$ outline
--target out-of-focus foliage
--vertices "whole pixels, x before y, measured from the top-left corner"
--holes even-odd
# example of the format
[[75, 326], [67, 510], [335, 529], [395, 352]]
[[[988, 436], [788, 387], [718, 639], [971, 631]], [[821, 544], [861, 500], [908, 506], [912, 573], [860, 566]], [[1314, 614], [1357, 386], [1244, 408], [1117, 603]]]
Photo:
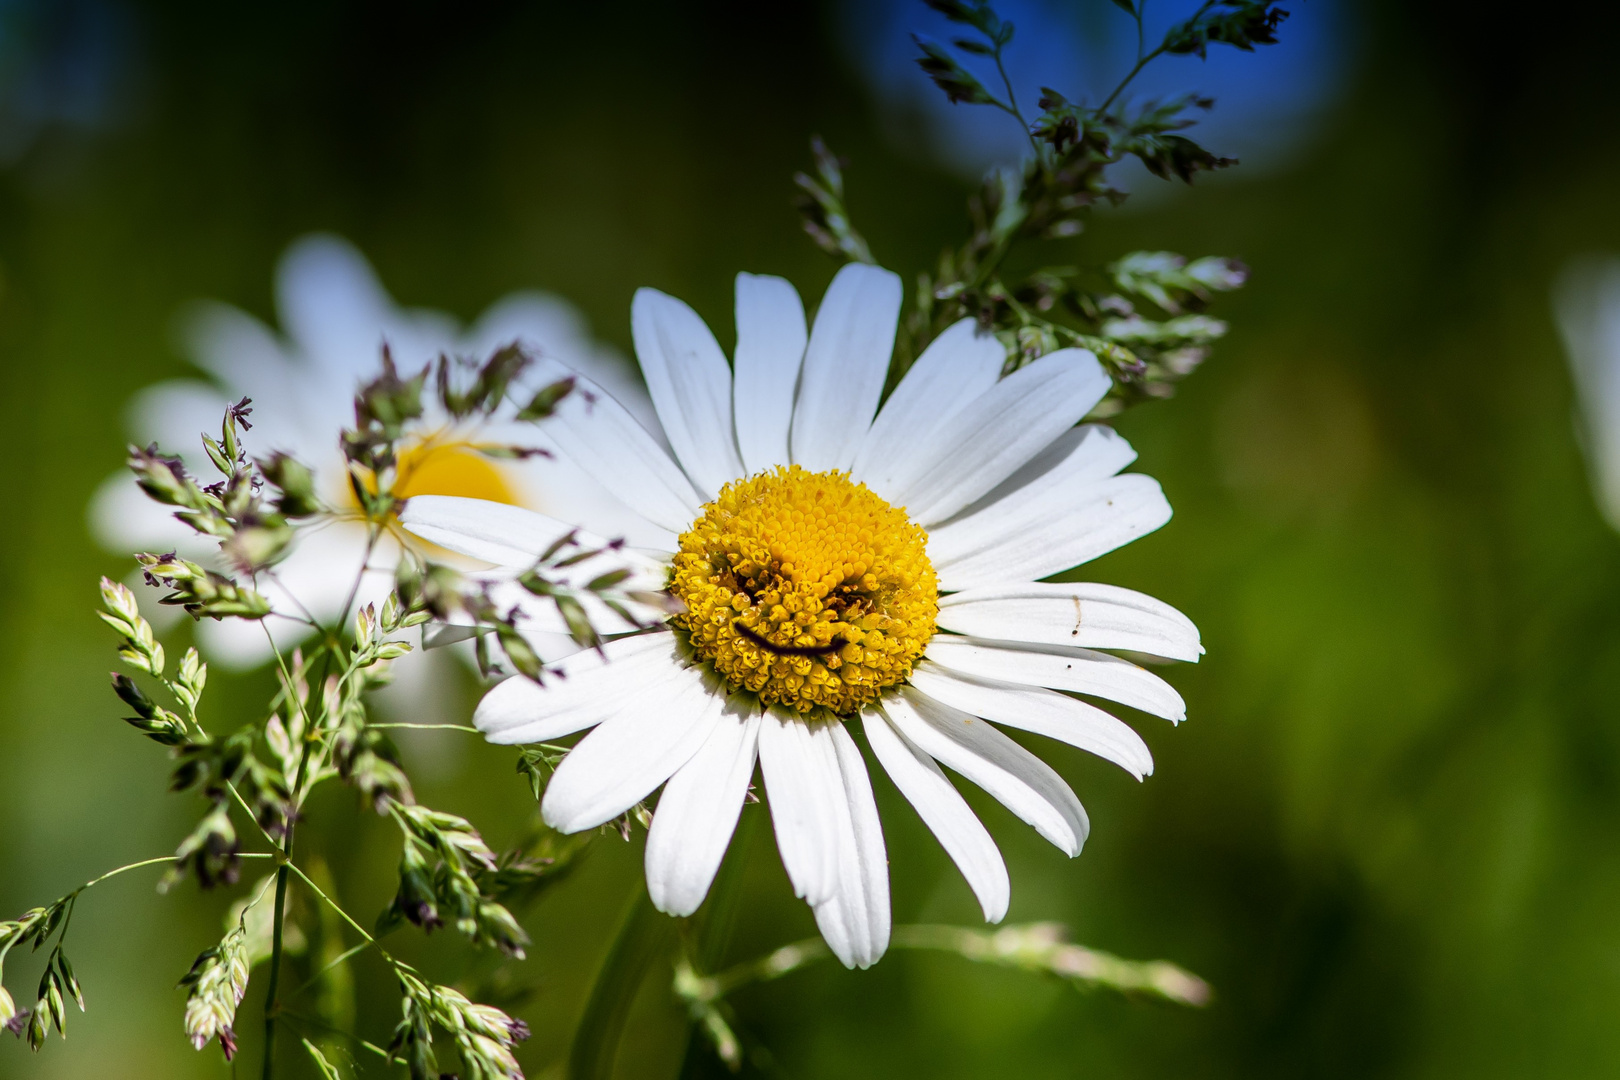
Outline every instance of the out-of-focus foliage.
[[[1000, 16], [990, 0], [926, 0], [927, 5], [965, 33], [946, 46], [915, 35], [918, 66], [953, 105], [988, 106], [1006, 113], [1029, 141], [1023, 163], [992, 168], [966, 202], [971, 229], [967, 241], [943, 251], [933, 269], [918, 276], [913, 305], [899, 339], [893, 381], [948, 326], [968, 316], [1005, 345], [1009, 371], [1065, 345], [1093, 351], [1113, 380], [1112, 391], [1092, 412], [1092, 418], [1112, 417], [1134, 402], [1170, 397], [1176, 384], [1206, 360], [1213, 342], [1226, 334], [1226, 323], [1200, 314], [1214, 293], [1240, 288], [1248, 269], [1236, 259], [1205, 257], [1191, 263], [1174, 253], [1137, 251], [1104, 268], [1093, 251], [1080, 251], [1093, 265], [1007, 269], [1061, 246], [1072, 257], [1076, 245], [1053, 245], [1080, 235], [1095, 209], [1120, 205], [1128, 196], [1113, 183], [1114, 167], [1132, 159], [1157, 178], [1191, 183], [1197, 174], [1237, 165], [1183, 134], [1214, 101], [1194, 93], [1132, 107], [1125, 96], [1139, 73], [1160, 57], [1205, 53], [1212, 42], [1247, 51], [1277, 43], [1276, 28], [1289, 14], [1272, 0], [1206, 0], [1188, 17], [1172, 23], [1155, 49], [1147, 49], [1142, 7], [1127, 0], [1114, 0], [1137, 27], [1135, 64], [1099, 105], [1071, 102], [1058, 90], [1044, 86], [1033, 119], [1019, 107], [1004, 51], [1015, 39], [1016, 25]], [[816, 175], [796, 174], [803, 227], [818, 246], [840, 260], [875, 261], [847, 208], [842, 164], [817, 137], [812, 144]], [[963, 56], [992, 61], [1001, 87], [992, 91], [962, 63]], [[1145, 302], [1166, 317], [1146, 318], [1136, 306]]]
[[[1126, 956], [1164, 956], [1210, 979], [1215, 1002], [1199, 1013], [1092, 994], [944, 956], [898, 953], [863, 975], [815, 965], [732, 1000], [749, 1069], [762, 1045], [790, 1076], [1438, 1077], [1601, 1077], [1620, 1067], [1620, 718], [1620, 542], [1595, 510], [1570, 425], [1571, 392], [1545, 298], [1568, 255], [1620, 246], [1612, 194], [1620, 91], [1607, 76], [1607, 9], [1573, 7], [1503, 29], [1470, 4], [1357, 4], [1358, 77], [1343, 111], [1291, 172], [1205, 179], [1174, 201], [1088, 224], [1092, 251], [1227, 251], [1253, 268], [1251, 285], [1226, 303], [1237, 331], [1174, 402], [1136, 408], [1120, 421], [1178, 510], [1170, 527], [1097, 565], [1095, 576], [1151, 590], [1198, 619], [1211, 649], [1205, 663], [1173, 673], [1192, 717], [1179, 731], [1145, 729], [1159, 768], [1142, 788], [1045, 746], [1088, 804], [1096, 830], [1082, 857], [1067, 863], [985, 801], [974, 802], [1008, 854], [1015, 921], [1063, 920], [1086, 944]], [[85, 500], [122, 456], [121, 405], [136, 388], [185, 371], [168, 335], [186, 300], [215, 295], [268, 314], [267, 272], [290, 239], [318, 226], [353, 237], [402, 299], [471, 313], [518, 285], [553, 288], [584, 306], [597, 332], [629, 347], [628, 298], [643, 283], [688, 296], [715, 327], [726, 327], [735, 270], [784, 273], [814, 295], [831, 270], [797, 230], [787, 181], [816, 129], [853, 162], [849, 207], [875, 252], [911, 275], [932, 266], [967, 191], [885, 146], [811, 10], [427, 8], [315, 5], [249, 9], [132, 5], [124, 115], [98, 133], [47, 129], [0, 176], [0, 416], [12, 448], [0, 542], [12, 587], [0, 626], [6, 691], [0, 724], [0, 908], [15, 915], [126, 859], [169, 852], [196, 822], [191, 796], [159, 796], [170, 763], [150, 752], [131, 770], [131, 735], [105, 685], [107, 638], [87, 582], [133, 569], [99, 552], [82, 527]], [[100, 886], [75, 917], [69, 947], [92, 1009], [40, 1057], [0, 1035], [0, 1076], [219, 1076], [220, 1062], [176, 1038], [187, 992], [166, 992], [222, 934], [224, 901], [180, 888], [161, 898], [133, 876]], [[529, 1022], [535, 1034], [516, 1051], [531, 1075], [557, 1066], [640, 868], [638, 847], [608, 841], [527, 909], [528, 960], [465, 955], [450, 935], [400, 934], [401, 952], [440, 979]], [[530, 849], [532, 796], [510, 753], [435, 732], [399, 742], [425, 803], [484, 824], [491, 847]], [[972, 924], [972, 898], [900, 800], [880, 784], [898, 920]], [[738, 837], [742, 895], [723, 968], [814, 932], [782, 881], [768, 828]], [[386, 881], [399, 855], [396, 825], [316, 801], [299, 829], [308, 850]], [[310, 1016], [344, 1012], [384, 1045], [401, 1022], [397, 985], [380, 965], [360, 964], [353, 985], [311, 988]], [[617, 1067], [621, 1076], [671, 1075], [687, 1014], [648, 986]], [[270, 678], [212, 676], [207, 693], [222, 716], [266, 698]], [[38, 979], [50, 948], [8, 957], [8, 978]], [[327, 1061], [347, 1070], [346, 1049], [309, 1036]], [[366, 911], [386, 909], [393, 893], [352, 897]], [[705, 1048], [689, 1075], [721, 1070]]]

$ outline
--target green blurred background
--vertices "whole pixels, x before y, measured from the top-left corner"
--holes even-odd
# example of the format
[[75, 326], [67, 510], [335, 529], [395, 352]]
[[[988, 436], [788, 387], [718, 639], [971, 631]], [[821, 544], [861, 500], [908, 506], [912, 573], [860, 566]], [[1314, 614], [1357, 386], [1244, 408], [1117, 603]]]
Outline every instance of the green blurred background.
[[[1235, 331], [1174, 401], [1140, 407], [1119, 422], [1178, 511], [1171, 525], [1087, 571], [1172, 601], [1200, 623], [1209, 656], [1170, 674], [1190, 704], [1182, 729], [1137, 716], [1159, 764], [1146, 785], [1064, 746], [1040, 746], [1088, 804], [1094, 836], [1072, 863], [987, 799], [973, 799], [1009, 857], [1014, 921], [1065, 920], [1080, 941], [1128, 956], [1171, 958], [1211, 980], [1218, 996], [1203, 1012], [1094, 994], [941, 956], [894, 954], [866, 974], [815, 968], [739, 997], [741, 1027], [791, 1077], [1581, 1077], [1620, 1073], [1620, 541], [1596, 513], [1571, 423], [1572, 393], [1549, 312], [1548, 285], [1570, 255], [1620, 246], [1611, 14], [1567, 5], [1492, 16], [1472, 3], [1307, 3], [1332, 31], [1314, 46], [1341, 74], [1287, 154], [1099, 221], [1052, 261], [1101, 262], [1138, 247], [1240, 256], [1254, 269], [1251, 286], [1219, 307]], [[88, 496], [121, 459], [124, 402], [141, 386], [189, 371], [174, 342], [175, 313], [197, 296], [227, 300], [272, 321], [271, 271], [289, 241], [318, 228], [357, 242], [398, 300], [472, 316], [512, 288], [550, 288], [578, 303], [598, 335], [629, 351], [629, 295], [647, 284], [687, 297], [728, 342], [731, 277], [739, 269], [785, 274], [815, 297], [834, 269], [796, 230], [789, 179], [818, 131], [849, 159], [852, 207], [881, 261], [911, 277], [960, 232], [966, 180], [895, 134], [850, 55], [851, 7], [720, 4], [0, 3], [0, 427], [10, 448], [0, 476], [0, 913], [16, 914], [115, 864], [170, 851], [198, 812], [193, 796], [165, 796], [166, 760], [122, 724], [105, 682], [112, 640], [93, 616], [95, 578], [130, 564], [97, 548], [84, 524]], [[0, 1038], [0, 1077], [203, 1077], [228, 1073], [215, 1047], [197, 1055], [181, 1037], [178, 977], [219, 934], [226, 897], [185, 886], [161, 898], [138, 873], [88, 894], [73, 925], [73, 953], [91, 1010], [40, 1055]], [[532, 957], [499, 973], [445, 936], [400, 935], [401, 950], [443, 980], [500, 978], [533, 990], [514, 1007], [536, 1030], [520, 1055], [532, 1076], [558, 1075], [584, 993], [640, 875], [639, 841], [598, 840], [579, 871], [526, 914]], [[497, 845], [520, 834], [534, 805], [507, 752], [450, 740], [407, 743], [425, 802], [471, 816]], [[300, 844], [332, 865], [350, 908], [368, 915], [385, 904], [398, 841], [336, 791], [315, 806]], [[898, 920], [976, 922], [969, 892], [908, 807], [880, 780]], [[733, 851], [746, 867], [734, 960], [813, 932], [757, 819]], [[619, 1066], [626, 1078], [718, 1073], [686, 1035], [658, 975], [644, 989]], [[359, 1027], [385, 1042], [398, 1006], [380, 966], [359, 965]], [[266, 681], [219, 676], [216, 705], [250, 712]], [[257, 998], [251, 990], [242, 1023], [247, 1065], [257, 1058]], [[6, 983], [26, 997], [38, 972], [18, 956]]]

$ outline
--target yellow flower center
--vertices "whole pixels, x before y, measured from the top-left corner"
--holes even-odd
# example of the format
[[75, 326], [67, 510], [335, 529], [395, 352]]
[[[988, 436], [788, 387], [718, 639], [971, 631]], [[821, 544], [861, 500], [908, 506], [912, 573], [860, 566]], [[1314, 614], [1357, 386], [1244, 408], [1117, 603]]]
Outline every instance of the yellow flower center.
[[[400, 499], [421, 495], [441, 495], [474, 498], [521, 506], [522, 501], [498, 465], [465, 440], [452, 438], [442, 432], [407, 441], [399, 452], [393, 490]], [[358, 512], [361, 508], [345, 478], [341, 497], [350, 509]], [[364, 480], [368, 490], [376, 491], [376, 478], [368, 476]]]
[[398, 457], [394, 493], [402, 498], [420, 495], [439, 495], [468, 497], [516, 505], [519, 500], [494, 462], [466, 442], [442, 440], [435, 435], [403, 448]]
[[672, 567], [670, 590], [686, 607], [672, 621], [689, 634], [693, 649], [736, 687], [755, 692], [764, 704], [781, 704], [805, 714], [818, 706], [848, 716], [906, 678], [934, 632], [937, 613], [937, 577], [926, 553], [927, 533], [896, 508], [841, 472], [812, 473], [792, 465], [729, 483], [681, 537]]

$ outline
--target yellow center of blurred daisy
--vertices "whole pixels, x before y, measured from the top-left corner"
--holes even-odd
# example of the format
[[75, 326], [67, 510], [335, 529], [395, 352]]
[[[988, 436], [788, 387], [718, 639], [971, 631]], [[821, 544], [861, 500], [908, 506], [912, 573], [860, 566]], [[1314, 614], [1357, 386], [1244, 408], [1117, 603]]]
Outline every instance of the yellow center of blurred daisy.
[[927, 533], [903, 513], [842, 472], [813, 473], [792, 465], [729, 483], [681, 537], [672, 566], [670, 591], [686, 605], [673, 622], [689, 633], [693, 649], [736, 687], [754, 691], [766, 705], [779, 703], [803, 714], [819, 706], [844, 716], [875, 700], [883, 689], [905, 680], [934, 632], [937, 609], [937, 577], [926, 553]]
[[409, 444], [399, 453], [394, 491], [401, 499], [421, 495], [461, 496], [515, 505], [520, 501], [497, 465], [467, 442], [431, 436]]

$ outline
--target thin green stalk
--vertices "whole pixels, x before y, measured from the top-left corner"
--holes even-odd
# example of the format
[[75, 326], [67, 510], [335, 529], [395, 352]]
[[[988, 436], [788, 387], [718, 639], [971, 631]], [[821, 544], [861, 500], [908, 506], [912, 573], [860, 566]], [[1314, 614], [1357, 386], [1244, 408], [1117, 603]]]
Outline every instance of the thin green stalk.
[[[262, 1080], [273, 1080], [276, 1022], [280, 1006], [278, 995], [284, 946], [284, 927], [286, 912], [286, 888], [290, 873], [295, 873], [319, 896], [356, 928], [369, 943], [375, 943], [373, 938], [292, 863], [294, 844], [294, 823], [301, 804], [315, 733], [305, 711], [305, 739], [292, 789], [295, 803], [286, 823], [285, 838], [280, 845], [272, 928], [272, 950], [265, 1002], [265, 1045], [263, 1059]], [[337, 622], [327, 631], [321, 683], [323, 684], [362, 584], [363, 572], [354, 581]], [[371, 523], [362, 565], [368, 566], [380, 533], [378, 524]], [[284, 660], [271, 637], [271, 643], [289, 687], [292, 681]], [[392, 963], [398, 964], [379, 947], [379, 952]], [[353, 671], [345, 670], [343, 678], [347, 678]], [[269, 636], [270, 631], [267, 625], [264, 632]]]
[[373, 942], [365, 941], [346, 950], [325, 965], [302, 984], [290, 993], [290, 997], [296, 998], [317, 984], [323, 976], [337, 967], [373, 946]]
[[832, 955], [824, 940], [816, 936], [781, 947], [762, 957], [735, 965], [711, 977], [712, 997], [723, 998], [741, 987], [757, 982], [769, 981], [781, 977], [813, 962], [828, 958]]
[[[316, 896], [330, 907], [361, 935], [367, 945], [376, 945], [376, 938], [356, 921], [334, 900], [323, 891], [303, 870], [289, 863], [288, 868], [299, 877]], [[379, 947], [379, 952], [393, 962], [392, 958]]]
[[[134, 870], [161, 864], [169, 864], [174, 862], [174, 856], [166, 855], [138, 861], [118, 867], [86, 882], [64, 895], [61, 899], [76, 905], [77, 897], [87, 890], [115, 877]], [[17, 940], [13, 939], [0, 949], [0, 962], [1, 964]], [[271, 858], [269, 853], [241, 853], [240, 858]], [[67, 923], [71, 918], [71, 911], [64, 921], [63, 928], [65, 933]]]
[[[262, 1080], [273, 1080], [276, 1020], [279, 1007], [278, 994], [284, 947], [284, 927], [286, 911], [286, 889], [293, 856], [295, 823], [315, 735], [306, 710], [304, 714], [305, 741], [302, 748], [296, 777], [291, 785], [295, 803], [286, 823], [285, 839], [280, 846], [281, 860], [277, 873], [272, 929], [272, 950], [265, 1002], [265, 1043], [263, 1058]], [[323, 670], [327, 670], [361, 585], [361, 577], [357, 576], [346, 600], [343, 612], [334, 628], [328, 632], [327, 653]], [[363, 563], [368, 563], [377, 538], [377, 530], [374, 525], [370, 531]], [[293, 684], [284, 660], [271, 637], [271, 644], [288, 685]], [[314, 888], [300, 870], [299, 875]], [[265, 634], [270, 637], [269, 627], [265, 626]]]
[[1002, 57], [1002, 45], [997, 44], [994, 54], [994, 60], [1008, 97], [1007, 111], [1018, 121], [1036, 156], [1039, 157], [1040, 149], [1029, 124], [1018, 107], [1014, 90]]
[[318, 631], [324, 629], [314, 615], [304, 603], [284, 585], [273, 569], [268, 569], [263, 572], [289, 597], [302, 613], [300, 620]]
[[[250, 806], [232, 782], [227, 782], [226, 788], [235, 799], [239, 807], [245, 812], [260, 834], [275, 851], [268, 853], [251, 853], [253, 857], [273, 857], [280, 858], [280, 845], [258, 821]], [[241, 857], [250, 857], [245, 854]]]
[[1103, 102], [1098, 108], [1097, 112], [1101, 114], [1106, 112], [1109, 107], [1126, 87], [1146, 65], [1162, 53], [1162, 47], [1140, 58], [1132, 69]]
[[478, 728], [472, 726], [449, 723], [423, 723], [391, 722], [389, 723], [368, 723], [367, 727], [378, 730], [387, 729], [444, 730], [453, 730], [477, 734], [481, 734]]
[[[272, 949], [264, 1010], [265, 1029], [263, 1059], [261, 1074], [263, 1080], [273, 1080], [277, 1013], [279, 1009], [278, 995], [284, 947], [284, 931], [288, 870], [293, 856], [294, 822], [297, 809], [296, 804], [287, 819], [285, 836], [279, 847], [279, 861], [272, 919]], [[297, 778], [291, 787], [295, 799], [301, 791], [311, 746], [309, 736], [313, 733], [307, 712], [297, 700], [297, 693], [280, 650], [276, 648], [269, 627], [265, 626], [265, 631], [283, 673], [285, 684], [293, 694], [302, 715], [305, 739], [301, 752]], [[257, 818], [232, 784], [231, 790], [257, 824]]]
[[[1139, 58], [1132, 69], [1096, 110], [1100, 114], [1106, 112], [1108, 108], [1148, 63], [1164, 53], [1166, 48], [1163, 44], [1145, 55], [1141, 55], [1141, 36], [1142, 32], [1140, 14], [1138, 14], [1139, 44]], [[1201, 16], [1212, 6], [1215, 0], [1206, 0], [1189, 21], [1195, 20]]]
[[365, 1049], [382, 1057], [390, 1063], [402, 1060], [387, 1050], [350, 1032], [343, 1030], [315, 1017], [289, 1009], [283, 1009], [282, 1014], [295, 1022], [313, 1026], [351, 1041]]
[[381, 526], [377, 523], [372, 521], [369, 525], [367, 543], [362, 561], [362, 569], [350, 590], [341, 613], [336, 623], [336, 637], [340, 640], [342, 629], [347, 623], [359, 593], [366, 569], [370, 567], [370, 560], [374, 552], [376, 544], [380, 536]]
[[[1123, 992], [1142, 992], [1182, 1004], [1200, 1007], [1209, 1000], [1209, 988], [1201, 979], [1165, 961], [1133, 961], [1071, 943], [1061, 937], [1061, 928], [1047, 923], [987, 930], [946, 925], [912, 924], [893, 927], [890, 949], [947, 952], [972, 961], [1057, 976], [1082, 985], [1104, 987]], [[822, 938], [812, 938], [797, 942], [692, 983], [697, 1000], [713, 1003], [750, 984], [776, 979], [832, 955]]]
[[[174, 855], [169, 855], [144, 860], [119, 867], [85, 883], [74, 890], [69, 896], [76, 896], [90, 888], [126, 872], [157, 864], [174, 862]], [[272, 853], [260, 852], [240, 852], [238, 857], [245, 859], [264, 858], [273, 858]]]
[[122, 866], [106, 873], [85, 883], [73, 891], [75, 895], [123, 873], [148, 866], [174, 861], [174, 856], [170, 855], [140, 861]]
[[1006, 257], [1012, 245], [1018, 238], [1018, 229], [996, 241], [977, 263], [973, 274], [968, 283], [970, 288], [976, 289], [983, 286], [994, 274], [1000, 264]]
[[397, 970], [414, 973], [414, 969], [400, 961], [381, 947], [375, 936], [368, 931], [327, 894], [302, 870], [294, 864], [287, 863], [286, 867], [303, 881], [308, 888], [356, 931], [364, 940], [365, 946], [376, 948], [379, 955], [389, 964]]
[[283, 678], [284, 693], [292, 694], [292, 700], [289, 704], [298, 709], [306, 736], [311, 730], [310, 718], [303, 702], [298, 698], [292, 675], [279, 648], [276, 644], [268, 626], [261, 619], [261, 625], [274, 655]]
[[[279, 1003], [277, 998], [284, 942], [283, 938], [289, 863], [283, 861], [277, 870], [272, 933], [272, 953], [265, 1001], [265, 1036], [261, 1074], [264, 1080], [273, 1080], [276, 1025]], [[289, 834], [281, 855], [285, 858], [291, 859], [291, 835], [289, 826]]]

